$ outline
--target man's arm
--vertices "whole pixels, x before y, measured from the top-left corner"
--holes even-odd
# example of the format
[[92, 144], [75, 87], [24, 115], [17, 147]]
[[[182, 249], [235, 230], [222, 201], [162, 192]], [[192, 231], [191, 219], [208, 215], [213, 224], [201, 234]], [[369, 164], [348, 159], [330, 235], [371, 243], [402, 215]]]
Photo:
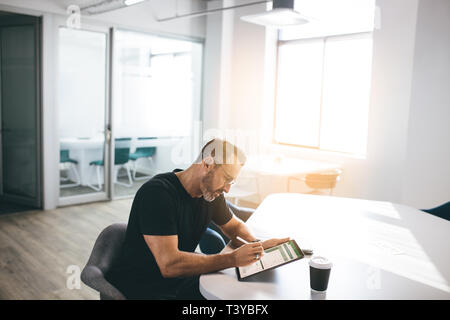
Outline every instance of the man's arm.
[[[223, 232], [227, 235], [227, 237], [231, 239], [231, 245], [234, 247], [240, 247], [243, 243], [235, 238], [238, 236], [242, 238], [247, 241], [251, 242], [257, 240], [245, 223], [238, 218], [233, 216], [226, 224], [219, 226]], [[289, 237], [285, 238], [275, 238], [266, 240], [261, 242], [263, 249], [267, 249], [285, 242], [289, 241]]]
[[[146, 243], [153, 254], [163, 277], [169, 278], [174, 277], [195, 275], [212, 272], [236, 266], [244, 266], [259, 260], [263, 249], [261, 243], [257, 243], [245, 245], [229, 253], [222, 253], [211, 255], [205, 255], [182, 251], [178, 250], [178, 236], [174, 235], [168, 236], [159, 236], [143, 235]], [[259, 255], [258, 259], [255, 259], [257, 253]]]
[[233, 216], [226, 224], [219, 226], [223, 232], [231, 241], [231, 245], [234, 247], [240, 247], [243, 243], [235, 238], [238, 236], [249, 242], [254, 241], [258, 239], [252, 234], [250, 229], [246, 225], [243, 221], [233, 215]]

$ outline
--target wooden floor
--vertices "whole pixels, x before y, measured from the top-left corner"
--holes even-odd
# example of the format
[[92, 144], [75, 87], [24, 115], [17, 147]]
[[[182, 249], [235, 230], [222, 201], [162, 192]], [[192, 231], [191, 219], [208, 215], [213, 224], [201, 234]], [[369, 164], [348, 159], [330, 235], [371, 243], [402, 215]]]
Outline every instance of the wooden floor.
[[31, 211], [4, 215], [0, 215], [0, 299], [98, 299], [98, 293], [82, 283], [80, 289], [68, 289], [66, 284], [68, 277], [72, 274], [66, 273], [69, 266], [73, 265], [77, 266], [82, 270], [88, 259], [96, 238], [103, 228], [114, 222], [127, 222], [131, 205], [133, 199], [126, 199], [60, 208], [48, 211]]

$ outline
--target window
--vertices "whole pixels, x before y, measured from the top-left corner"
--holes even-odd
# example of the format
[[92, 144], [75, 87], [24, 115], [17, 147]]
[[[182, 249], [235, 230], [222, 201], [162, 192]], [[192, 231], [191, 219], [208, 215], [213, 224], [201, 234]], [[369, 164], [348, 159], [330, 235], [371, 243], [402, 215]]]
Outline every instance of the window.
[[[305, 31], [300, 28], [283, 30], [279, 33], [274, 131], [274, 142], [279, 143], [364, 156], [366, 152], [372, 52], [372, 33], [366, 25], [352, 29], [365, 31], [341, 35], [323, 31], [327, 28], [314, 28], [314, 24]], [[349, 33], [351, 29], [347, 25], [343, 32]]]

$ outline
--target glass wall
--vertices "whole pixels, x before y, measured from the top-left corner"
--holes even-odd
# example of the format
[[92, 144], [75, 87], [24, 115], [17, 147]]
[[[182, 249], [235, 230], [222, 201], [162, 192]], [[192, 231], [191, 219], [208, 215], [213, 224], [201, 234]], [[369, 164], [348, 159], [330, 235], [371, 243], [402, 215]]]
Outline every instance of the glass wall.
[[[155, 174], [179, 168], [183, 169], [189, 165], [198, 151], [197, 141], [200, 116], [201, 80], [202, 68], [202, 43], [175, 39], [128, 31], [119, 30], [114, 33], [113, 123], [114, 140], [116, 144], [114, 152], [116, 156], [115, 164], [113, 194], [117, 197], [134, 195], [138, 188]], [[128, 163], [117, 162], [120, 151], [116, 143], [130, 140]]]
[[[72, 195], [86, 199], [86, 195], [103, 194], [105, 198], [116, 198], [133, 196], [141, 185], [157, 173], [171, 171], [176, 168], [184, 169], [193, 161], [200, 148], [200, 123], [202, 56], [203, 45], [199, 42], [175, 39], [130, 31], [113, 30], [112, 74], [108, 73], [108, 32], [97, 32], [77, 29], [59, 28], [58, 95], [60, 154], [60, 191], [61, 203], [74, 203]], [[111, 84], [111, 104], [107, 103], [108, 91], [110, 80]], [[105, 132], [111, 118], [111, 131]], [[111, 167], [108, 162], [110, 152], [105, 150], [111, 150]]]
[[59, 114], [60, 164], [60, 197], [67, 197], [101, 192], [105, 193], [105, 132], [107, 85], [107, 33], [72, 29], [60, 27], [59, 32], [57, 105]]

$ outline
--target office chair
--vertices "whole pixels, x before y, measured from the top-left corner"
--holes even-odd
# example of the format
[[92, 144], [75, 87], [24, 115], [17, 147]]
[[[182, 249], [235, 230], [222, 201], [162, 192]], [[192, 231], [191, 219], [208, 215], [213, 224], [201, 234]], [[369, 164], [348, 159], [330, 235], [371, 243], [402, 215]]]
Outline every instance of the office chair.
[[236, 207], [239, 203], [239, 200], [248, 198], [252, 196], [257, 196], [258, 200], [256, 200], [259, 204], [261, 201], [259, 186], [259, 180], [257, 175], [248, 173], [242, 173], [238, 178], [235, 184], [232, 185], [228, 193], [225, 194], [226, 199], [232, 201]]
[[431, 214], [436, 216], [447, 220], [450, 221], [450, 201], [447, 202], [434, 208], [428, 209], [420, 209], [423, 211]]
[[88, 286], [96, 290], [100, 293], [100, 300], [125, 300], [126, 298], [114, 285], [107, 281], [105, 277], [119, 257], [121, 248], [124, 241], [127, 227], [127, 223], [115, 223], [105, 228], [100, 234], [95, 243], [89, 259], [81, 274], [81, 280]]
[[[75, 177], [76, 181], [75, 183], [60, 184], [60, 188], [64, 188], [73, 187], [79, 186], [81, 183], [80, 176], [76, 167], [76, 165], [79, 163], [75, 160], [70, 158], [69, 154], [69, 150], [60, 150], [60, 164], [63, 164], [67, 168], [72, 171]], [[60, 181], [68, 181], [69, 179], [68, 177], [64, 178], [60, 177]]]
[[[144, 180], [152, 177], [150, 176], [144, 176], [136, 177], [137, 170], [136, 166], [137, 160], [142, 158], [147, 159], [151, 162], [151, 163], [154, 168], [154, 164], [153, 157], [156, 151], [156, 147], [138, 147], [135, 151], [129, 155], [129, 160], [133, 161], [133, 179], [136, 180]], [[139, 137], [138, 140], [147, 140], [156, 139], [156, 137]]]
[[[132, 187], [133, 183], [132, 181], [130, 169], [128, 165], [130, 152], [131, 142], [131, 138], [115, 138], [114, 167], [114, 175], [115, 183], [122, 185], [126, 187]], [[101, 184], [102, 184], [100, 176], [100, 167], [104, 167], [104, 156], [102, 160], [98, 160], [92, 161], [89, 165], [95, 167], [96, 171], [97, 182], [98, 186], [93, 186], [88, 180], [88, 186], [96, 191], [100, 191], [102, 188]], [[122, 167], [126, 169], [129, 182], [128, 184], [116, 181], [119, 180], [117, 176], [119, 171]]]
[[304, 181], [307, 186], [313, 190], [308, 194], [321, 194], [319, 190], [325, 189], [329, 189], [329, 194], [332, 195], [334, 189], [337, 183], [340, 179], [340, 175], [342, 174], [342, 170], [338, 169], [332, 169], [334, 170], [329, 170], [321, 172], [307, 174], [303, 177], [299, 179], [298, 178], [290, 177], [288, 179], [288, 191], [289, 193], [290, 180], [294, 179], [295, 180], [299, 180]]
[[[202, 237], [199, 244], [201, 252], [205, 254], [215, 254], [220, 252], [226, 245], [230, 240], [220, 229], [218, 226], [211, 222], [206, 231]], [[243, 221], [246, 222], [255, 210], [250, 208], [239, 207], [232, 203], [228, 200], [226, 200], [227, 205], [236, 216]]]

